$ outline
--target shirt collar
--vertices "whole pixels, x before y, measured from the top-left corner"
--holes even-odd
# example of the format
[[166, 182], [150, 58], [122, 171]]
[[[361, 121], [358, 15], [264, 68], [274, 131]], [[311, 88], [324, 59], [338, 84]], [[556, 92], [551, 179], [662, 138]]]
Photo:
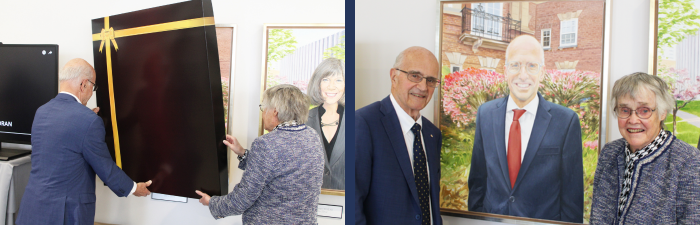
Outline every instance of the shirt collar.
[[[539, 104], [539, 96], [534, 96], [536, 97], [521, 109], [526, 109], [526, 113], [536, 114]], [[514, 101], [511, 96], [508, 96], [507, 106], [506, 108], [506, 112], [512, 112], [513, 109], [520, 109]]]
[[67, 92], [64, 91], [59, 93], [67, 94], [75, 98], [76, 100], [77, 101], [82, 104], [78, 98], [78, 96], [77, 98], [74, 94]]
[[[326, 111], [324, 107], [323, 106], [323, 102], [322, 104], [318, 106], [319, 110], [319, 114], [320, 116], [324, 115]], [[341, 115], [342, 115], [344, 111], [344, 107], [340, 104], [339, 103], [336, 111], [336, 112]]]
[[422, 116], [419, 115], [419, 119], [417, 121], [415, 120], [402, 109], [395, 99], [393, 95], [394, 94], [390, 94], [390, 99], [395, 110], [401, 126], [402, 133], [405, 134], [410, 131], [410, 129], [415, 125], [413, 124], [418, 123], [420, 125], [422, 130]]

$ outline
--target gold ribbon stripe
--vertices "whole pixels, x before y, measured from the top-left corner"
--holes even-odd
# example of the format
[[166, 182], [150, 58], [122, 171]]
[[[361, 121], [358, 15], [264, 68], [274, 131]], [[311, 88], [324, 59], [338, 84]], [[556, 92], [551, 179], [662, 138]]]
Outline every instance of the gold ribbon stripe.
[[100, 33], [94, 34], [92, 36], [93, 41], [101, 41], [100, 48], [100, 53], [103, 45], [106, 47], [106, 55], [108, 79], [108, 85], [112, 126], [114, 139], [116, 164], [121, 168], [122, 167], [118, 131], [116, 117], [114, 96], [112, 71], [110, 42], [114, 44], [116, 50], [118, 50], [115, 38], [125, 37], [137, 35], [161, 32], [183, 29], [205, 26], [214, 25], [215, 22], [213, 17], [207, 17], [184, 20], [165, 23], [145, 26], [120, 30], [114, 30], [109, 24], [109, 17], [104, 18], [105, 27]]
[[[213, 25], [215, 24], [214, 17], [202, 17], [204, 18], [199, 18], [177, 21], [158, 24], [126, 29], [118, 30], [114, 31], [114, 38], [126, 37], [130, 36], [153, 33], [175, 30], [192, 28], [197, 27]], [[97, 33], [92, 35], [92, 41], [98, 41], [102, 40], [101, 33]], [[109, 29], [107, 26], [105, 29]], [[107, 20], [107, 17], [104, 18]]]

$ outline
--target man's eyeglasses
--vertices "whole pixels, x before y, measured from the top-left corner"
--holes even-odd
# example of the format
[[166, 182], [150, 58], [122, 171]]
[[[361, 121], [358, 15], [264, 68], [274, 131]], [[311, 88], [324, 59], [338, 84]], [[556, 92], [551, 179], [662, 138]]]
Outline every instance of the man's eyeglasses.
[[96, 91], [98, 88], [98, 86], [94, 83], [88, 79], [87, 81], [91, 83], [93, 86], [93, 91]]
[[416, 83], [420, 83], [424, 78], [426, 81], [427, 86], [434, 88], [435, 87], [440, 83], [440, 82], [441, 81], [434, 77], [427, 77], [420, 73], [421, 72], [413, 71], [407, 71], [409, 72], [396, 68], [395, 69], [399, 71], [407, 74], [407, 78], [411, 81]]
[[636, 113], [637, 117], [641, 118], [642, 119], [647, 119], [651, 117], [653, 113], [656, 109], [651, 109], [647, 107], [642, 107], [635, 109], [637, 110], [633, 110], [627, 107], [622, 107], [620, 108], [616, 108], [615, 110], [615, 114], [616, 112], [618, 118], [625, 119], [629, 118], [631, 115], [633, 111]]
[[521, 66], [525, 66], [525, 69], [528, 74], [533, 75], [537, 75], [540, 71], [543, 65], [541, 64], [529, 62], [522, 64], [524, 63], [518, 62], [508, 62], [507, 65], [509, 73], [514, 74], [516, 74], [520, 72], [521, 68]]
[[261, 104], [259, 104], [260, 111], [263, 112], [264, 110], [263, 105]]

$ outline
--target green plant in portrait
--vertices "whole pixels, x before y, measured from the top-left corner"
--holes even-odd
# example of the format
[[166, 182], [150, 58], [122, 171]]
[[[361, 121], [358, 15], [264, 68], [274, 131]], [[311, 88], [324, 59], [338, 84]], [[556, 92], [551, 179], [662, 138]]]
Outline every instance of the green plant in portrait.
[[333, 57], [339, 59], [343, 62], [345, 62], [345, 35], [344, 35], [340, 37], [341, 41], [340, 43], [332, 47], [327, 48], [324, 52], [323, 55], [323, 59], [325, 59]]
[[694, 0], [660, 0], [658, 8], [658, 43], [657, 48], [668, 47], [674, 46], [685, 38], [686, 36], [695, 34], [700, 26], [700, 14], [696, 8]]

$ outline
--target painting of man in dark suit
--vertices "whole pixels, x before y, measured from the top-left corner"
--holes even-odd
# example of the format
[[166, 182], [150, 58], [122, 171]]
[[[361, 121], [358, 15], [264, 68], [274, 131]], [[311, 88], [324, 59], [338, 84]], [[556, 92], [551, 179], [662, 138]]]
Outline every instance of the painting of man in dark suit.
[[486, 102], [479, 107], [476, 119], [476, 127], [469, 178], [469, 210], [483, 212], [579, 223], [583, 222], [583, 175], [581, 129], [578, 115], [570, 109], [545, 100], [538, 92], [541, 80], [544, 76], [544, 52], [538, 41], [532, 36], [525, 35], [515, 38], [506, 49], [505, 76], [510, 94], [506, 97]]

